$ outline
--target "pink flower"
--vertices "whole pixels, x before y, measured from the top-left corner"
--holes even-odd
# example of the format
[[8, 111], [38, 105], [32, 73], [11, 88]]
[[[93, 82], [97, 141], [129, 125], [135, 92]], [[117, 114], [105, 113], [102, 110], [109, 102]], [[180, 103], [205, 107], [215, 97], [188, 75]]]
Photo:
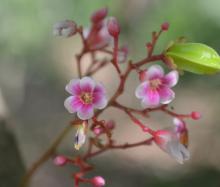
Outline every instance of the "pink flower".
[[190, 158], [190, 154], [188, 150], [179, 140], [179, 139], [175, 133], [171, 131], [165, 130], [159, 130], [155, 132], [154, 139], [155, 143], [164, 151], [169, 154], [172, 158], [176, 159], [179, 163], [184, 164], [182, 163]]
[[178, 138], [182, 145], [183, 144], [187, 149], [188, 145], [188, 130], [184, 121], [179, 119], [180, 118], [175, 118], [174, 117], [173, 122], [175, 126], [174, 131], [176, 134]]
[[88, 77], [85, 77], [81, 79], [74, 79], [69, 82], [66, 87], [66, 91], [73, 95], [69, 97], [65, 100], [64, 105], [69, 112], [72, 113], [77, 113], [77, 115], [80, 119], [85, 120], [92, 118], [94, 114], [94, 109], [102, 109], [106, 107], [107, 103], [106, 92], [104, 86], [100, 83], [96, 83], [92, 78]]
[[176, 70], [170, 72], [166, 75], [164, 75], [164, 71], [161, 66], [157, 65], [152, 65], [149, 69], [144, 72], [146, 73], [140, 72], [142, 73], [141, 77], [143, 82], [137, 87], [135, 93], [136, 97], [142, 100], [141, 105], [145, 108], [152, 108], [157, 107], [160, 103], [163, 104], [167, 104], [171, 102], [175, 97], [175, 93], [171, 90], [171, 87], [175, 86], [177, 84], [179, 76], [177, 71], [174, 71]]
[[174, 121], [175, 128], [170, 130], [159, 130], [155, 132], [154, 136], [154, 140], [157, 145], [164, 151], [169, 154], [172, 158], [176, 159], [179, 163], [184, 164], [182, 163], [190, 158], [190, 154], [187, 148], [188, 144], [188, 130], [187, 130], [185, 122], [177, 118], [174, 118], [173, 123]]

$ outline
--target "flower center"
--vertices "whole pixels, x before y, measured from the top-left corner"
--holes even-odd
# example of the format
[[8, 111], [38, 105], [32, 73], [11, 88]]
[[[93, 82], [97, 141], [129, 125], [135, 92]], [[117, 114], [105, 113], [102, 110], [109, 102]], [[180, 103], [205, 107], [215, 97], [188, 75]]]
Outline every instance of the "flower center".
[[83, 93], [80, 95], [80, 99], [86, 104], [88, 104], [92, 103], [93, 98], [91, 93]]
[[161, 84], [162, 83], [160, 79], [154, 79], [150, 81], [150, 87], [153, 89], [157, 89]]

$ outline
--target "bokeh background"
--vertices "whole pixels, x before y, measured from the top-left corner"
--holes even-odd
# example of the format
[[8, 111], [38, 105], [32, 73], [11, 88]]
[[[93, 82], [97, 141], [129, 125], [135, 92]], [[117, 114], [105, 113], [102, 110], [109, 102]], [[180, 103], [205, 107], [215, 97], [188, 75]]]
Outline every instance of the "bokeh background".
[[[169, 21], [171, 25], [170, 30], [162, 36], [156, 50], [161, 51], [169, 42], [180, 36], [186, 36], [189, 41], [205, 43], [220, 52], [220, 21], [219, 0], [134, 0], [7, 0], [0, 0], [0, 7], [0, 122], [0, 187], [9, 187], [18, 186], [19, 181], [24, 172], [44, 151], [58, 134], [68, 123], [72, 116], [63, 108], [63, 101], [68, 95], [64, 90], [66, 83], [72, 78], [77, 77], [74, 62], [74, 56], [81, 48], [79, 37], [67, 39], [52, 37], [52, 27], [55, 22], [65, 19], [72, 19], [86, 27], [89, 27], [89, 16], [95, 10], [105, 6], [109, 7], [109, 14], [118, 18], [122, 27], [121, 43], [127, 43], [130, 49], [130, 59], [142, 59], [146, 54], [145, 43], [150, 40], [151, 31], [157, 30], [162, 22]], [[201, 76], [185, 73], [175, 90], [177, 95], [176, 99], [172, 104], [176, 111], [184, 113], [199, 111], [204, 115], [200, 121], [187, 121], [190, 131], [190, 145], [191, 159], [183, 165], [178, 164], [154, 145], [149, 147], [141, 147], [129, 150], [108, 152], [90, 161], [97, 165], [94, 174], [103, 175], [107, 182], [106, 186], [123, 187], [166, 187], [201, 186], [220, 187], [220, 122], [219, 118], [220, 106], [220, 75], [208, 76]], [[32, 179], [30, 187], [54, 187], [73, 186], [71, 174], [76, 168], [72, 167], [59, 168], [54, 166], [51, 159], [45, 165], [38, 170]], [[117, 110], [110, 109], [103, 114], [103, 118], [117, 120], [117, 131], [115, 135], [119, 142], [131, 142], [146, 137], [127, 118], [124, 114], [119, 115]], [[139, 102], [134, 96], [133, 90], [138, 83], [137, 77], [133, 73], [126, 87], [126, 93], [119, 101], [134, 107], [139, 107]], [[117, 86], [117, 80], [112, 72], [112, 68], [108, 66], [94, 77], [98, 80], [103, 80], [110, 96]], [[172, 126], [172, 118], [161, 113], [151, 115], [146, 121], [155, 129], [163, 127]], [[73, 149], [74, 130], [64, 141], [57, 152], [69, 155], [79, 154]], [[84, 63], [89, 60], [85, 58]]]

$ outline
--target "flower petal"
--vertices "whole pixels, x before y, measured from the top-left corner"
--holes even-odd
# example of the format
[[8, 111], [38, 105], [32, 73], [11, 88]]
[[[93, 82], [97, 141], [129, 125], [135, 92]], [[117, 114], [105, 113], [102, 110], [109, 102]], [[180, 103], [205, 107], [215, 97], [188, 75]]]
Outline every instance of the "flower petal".
[[106, 94], [105, 87], [104, 88], [103, 84], [99, 83], [97, 83], [93, 91], [94, 94], [104, 94], [102, 95]]
[[147, 92], [146, 94], [142, 100], [142, 106], [145, 108], [153, 108], [158, 106], [160, 102], [160, 97], [157, 91], [156, 90], [148, 89], [147, 88]]
[[107, 99], [106, 98], [103, 94], [97, 93], [96, 92], [93, 96], [93, 101], [94, 107], [98, 109], [102, 109], [106, 107], [107, 103]]
[[81, 91], [80, 84], [80, 80], [78, 79], [73, 79], [66, 85], [65, 89], [66, 91], [73, 95], [80, 95]]
[[147, 71], [147, 75], [146, 73], [147, 79], [152, 80], [150, 79], [161, 78], [164, 76], [164, 71], [162, 67], [158, 65], [152, 65]]
[[92, 104], [88, 104], [86, 105], [82, 105], [82, 107], [78, 110], [77, 115], [80, 119], [85, 120], [92, 118], [94, 114], [93, 106]]
[[165, 74], [164, 81], [163, 79], [164, 84], [168, 86], [168, 87], [172, 87], [176, 85], [178, 81], [179, 77], [179, 76], [178, 72], [174, 70], [174, 71], [169, 72], [166, 76]]
[[180, 143], [175, 141], [171, 141], [173, 142], [170, 142], [168, 150], [168, 152], [170, 155], [172, 157], [177, 160], [180, 164], [184, 164], [182, 163], [190, 158], [190, 154], [187, 148]]
[[162, 87], [158, 90], [160, 97], [160, 102], [163, 104], [167, 104], [171, 102], [175, 97], [175, 93], [168, 87], [164, 86]]
[[146, 96], [146, 94], [148, 87], [149, 83], [146, 81], [142, 83], [136, 88], [135, 92], [135, 96], [140, 99], [141, 99]]
[[95, 87], [95, 82], [92, 78], [88, 77], [85, 77], [81, 79], [80, 82], [80, 87], [83, 92], [91, 92], [89, 93], [93, 92], [93, 91]]
[[83, 105], [79, 98], [76, 96], [72, 96], [68, 97], [64, 102], [64, 105], [67, 110], [71, 113], [74, 113], [79, 110], [82, 106]]

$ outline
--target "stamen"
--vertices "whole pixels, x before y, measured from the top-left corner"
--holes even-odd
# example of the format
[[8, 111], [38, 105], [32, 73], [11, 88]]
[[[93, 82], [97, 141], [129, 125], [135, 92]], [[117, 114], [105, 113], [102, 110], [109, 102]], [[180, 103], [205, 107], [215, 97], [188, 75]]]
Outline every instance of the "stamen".
[[92, 93], [82, 93], [80, 97], [80, 98], [85, 104], [89, 104], [92, 103], [93, 98], [91, 94]]

